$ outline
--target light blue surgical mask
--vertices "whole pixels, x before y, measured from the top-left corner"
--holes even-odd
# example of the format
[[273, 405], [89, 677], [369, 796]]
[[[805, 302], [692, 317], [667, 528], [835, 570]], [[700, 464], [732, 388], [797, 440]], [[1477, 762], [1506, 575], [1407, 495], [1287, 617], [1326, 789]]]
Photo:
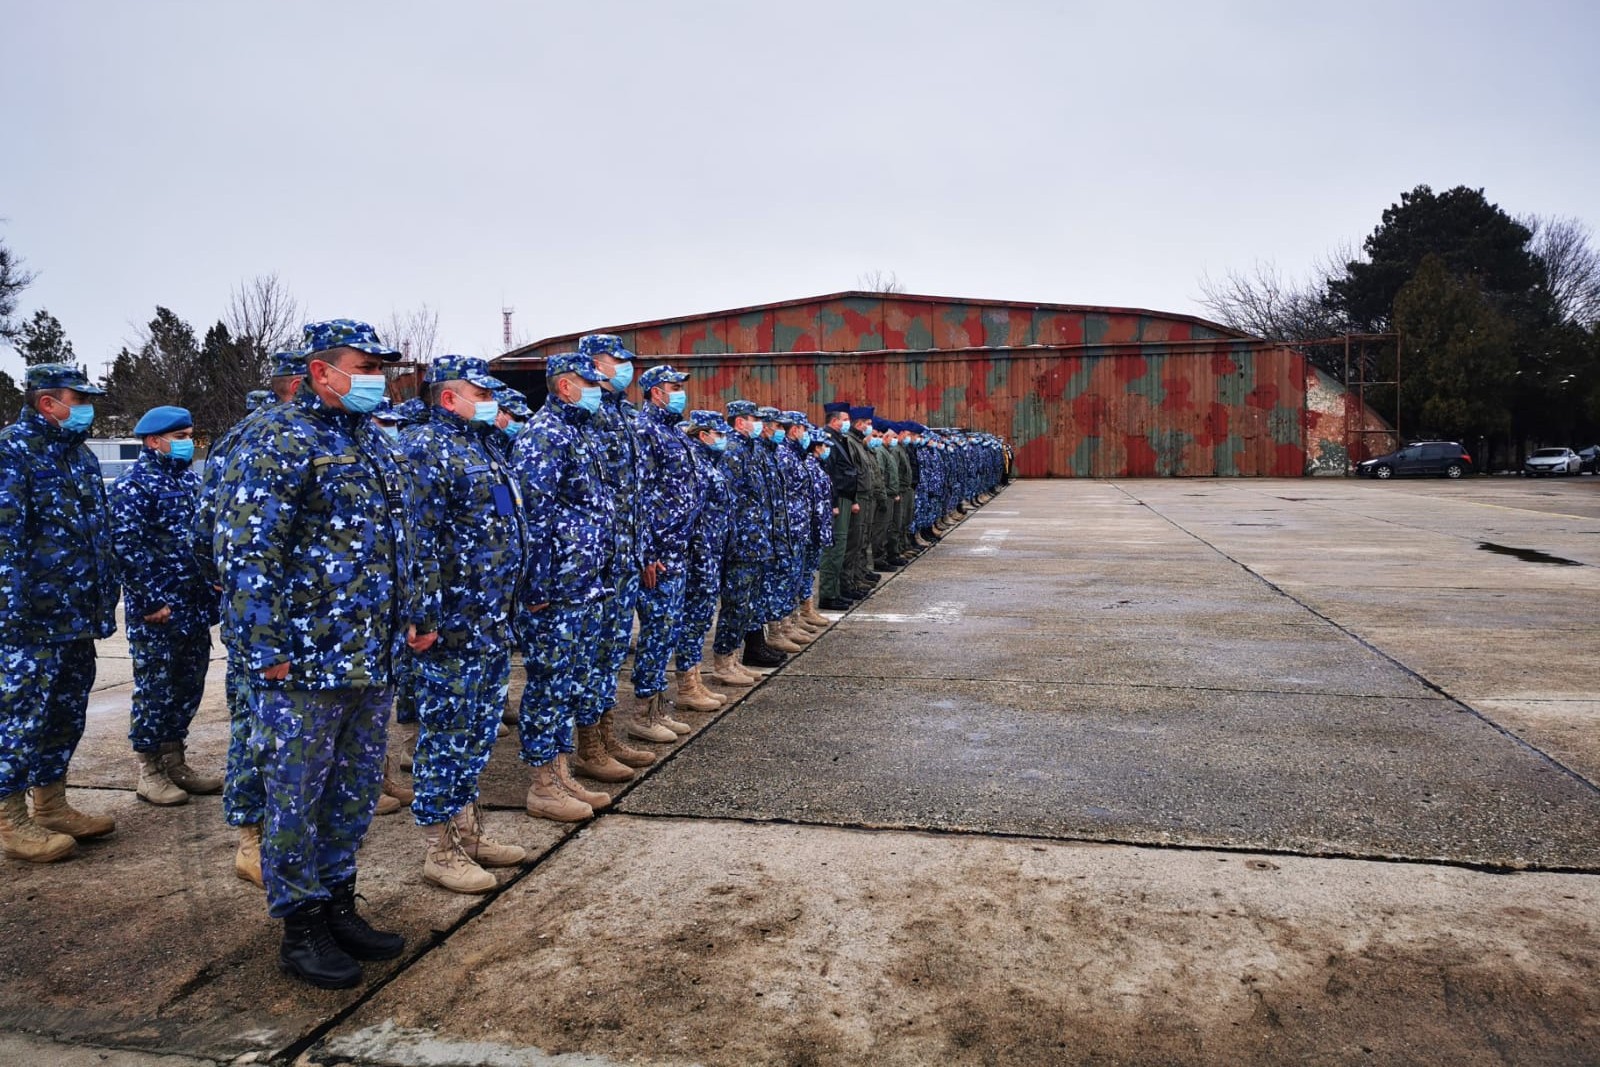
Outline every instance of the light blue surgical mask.
[[712, 440], [709, 446], [713, 451], [720, 452], [725, 452], [728, 445], [727, 436], [719, 435]]
[[670, 394], [668, 400], [666, 407], [667, 411], [673, 414], [680, 414], [685, 410], [688, 399], [688, 395], [686, 391], [679, 391]]
[[83, 404], [72, 407], [68, 417], [61, 425], [62, 429], [71, 432], [86, 432], [92, 424], [95, 416], [95, 409], [93, 404]]
[[800, 446], [803, 450], [809, 448], [812, 440], [811, 434], [808, 432], [803, 432], [799, 440]]
[[381, 405], [386, 393], [387, 381], [384, 375], [351, 375], [335, 366], [333, 369], [346, 376], [350, 383], [346, 392], [340, 396], [343, 407], [348, 411], [365, 414], [369, 414]]
[[852, 423], [847, 419], [842, 422], [838, 432], [843, 433], [848, 433], [851, 429]]
[[509, 438], [515, 439], [523, 430], [525, 423], [514, 420], [501, 428], [501, 432]]
[[617, 364], [616, 371], [610, 382], [619, 392], [626, 390], [632, 382], [634, 375], [634, 368], [631, 362]]
[[170, 439], [168, 454], [174, 460], [185, 463], [191, 462], [194, 456], [195, 446], [193, 439]]
[[831, 453], [831, 446], [825, 446], [820, 451], [818, 455], [819, 460], [826, 461], [829, 457]]
[[869, 438], [867, 442], [869, 447], [875, 449], [882, 448], [884, 443], [882, 439], [874, 437], [875, 438]]
[[392, 441], [398, 441], [400, 437], [400, 431], [398, 426], [386, 423], [379, 426], [380, 431], [388, 438]]
[[472, 421], [487, 425], [492, 425], [498, 417], [499, 405], [496, 400], [491, 400], [474, 402], [474, 411]]
[[763, 433], [765, 428], [765, 424], [763, 420], [754, 420], [750, 431], [751, 437], [760, 437]]
[[582, 388], [581, 395], [575, 406], [591, 414], [599, 410], [602, 398], [602, 388], [598, 385], [589, 385]]

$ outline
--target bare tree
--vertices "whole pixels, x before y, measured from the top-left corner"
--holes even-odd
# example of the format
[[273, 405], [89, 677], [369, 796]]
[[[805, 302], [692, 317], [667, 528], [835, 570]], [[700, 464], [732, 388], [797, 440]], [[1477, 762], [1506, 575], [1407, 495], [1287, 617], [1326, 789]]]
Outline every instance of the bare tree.
[[251, 341], [261, 352], [264, 360], [277, 351], [298, 346], [303, 322], [302, 308], [275, 272], [244, 281], [230, 291], [230, 301], [223, 320], [234, 339]]
[[857, 276], [856, 286], [859, 291], [883, 293], [906, 293], [906, 287], [898, 278], [894, 271], [887, 272], [875, 268]]
[[404, 359], [426, 364], [437, 353], [438, 335], [438, 311], [424, 303], [418, 308], [407, 312], [393, 311], [385, 322], [379, 325], [379, 335], [384, 342], [400, 350]]
[[1547, 284], [1561, 320], [1585, 327], [1600, 323], [1600, 253], [1592, 243], [1592, 233], [1588, 225], [1577, 218], [1529, 215], [1518, 220], [1533, 233], [1528, 249], [1544, 266]]
[[4, 243], [0, 241], [0, 340], [14, 342], [20, 337], [20, 325], [13, 320], [19, 296], [34, 279], [34, 275], [23, 269], [23, 262]]
[[1314, 267], [1311, 280], [1303, 283], [1286, 275], [1272, 261], [1257, 261], [1250, 271], [1229, 270], [1219, 280], [1203, 274], [1199, 282], [1202, 295], [1199, 300], [1213, 318], [1224, 325], [1267, 340], [1292, 341], [1324, 338], [1347, 332], [1347, 324], [1323, 300], [1328, 278], [1342, 274], [1351, 255], [1348, 249], [1335, 249]]

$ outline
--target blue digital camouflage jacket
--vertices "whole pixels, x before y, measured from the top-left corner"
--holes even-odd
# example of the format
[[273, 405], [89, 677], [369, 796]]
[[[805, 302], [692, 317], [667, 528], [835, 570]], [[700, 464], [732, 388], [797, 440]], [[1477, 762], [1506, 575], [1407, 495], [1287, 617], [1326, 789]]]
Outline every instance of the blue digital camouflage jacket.
[[639, 491], [640, 463], [636, 408], [620, 393], [603, 391], [601, 406], [587, 422], [585, 431], [594, 439], [601, 452], [603, 478], [614, 499], [614, 553], [607, 569], [613, 589], [627, 571], [638, 572], [644, 563], [640, 533], [640, 496]]
[[[218, 598], [200, 566], [195, 549], [195, 515], [199, 500], [201, 477], [189, 465], [145, 447], [135, 464], [113, 484], [109, 495], [113, 538], [122, 568], [127, 627], [130, 635], [167, 631], [188, 634], [208, 628], [218, 620]], [[170, 606], [172, 614], [165, 624], [145, 624], [143, 617]]]
[[775, 443], [774, 458], [783, 488], [784, 516], [787, 522], [787, 542], [793, 551], [802, 550], [812, 544], [813, 522], [813, 487], [804, 467], [805, 459], [797, 443], [781, 440]]
[[217, 586], [220, 582], [213, 551], [218, 490], [229, 457], [241, 441], [248, 439], [252, 432], [280, 405], [275, 401], [248, 413], [209, 445], [198, 493], [198, 501], [193, 518], [193, 531], [191, 542], [201, 574], [210, 585]]
[[741, 433], [728, 434], [724, 463], [728, 478], [729, 506], [729, 528], [726, 559], [742, 562], [763, 562], [774, 557], [772, 530], [774, 514], [768, 467], [759, 453], [760, 448], [754, 440]]
[[731, 491], [729, 477], [723, 461], [723, 454], [691, 438], [689, 442], [694, 456], [694, 490], [701, 504], [688, 538], [687, 566], [690, 573], [715, 573], [719, 570], [729, 537]]
[[119, 596], [118, 573], [100, 464], [84, 443], [86, 434], [65, 431], [32, 408], [24, 408], [14, 423], [0, 431], [0, 644], [16, 647], [106, 637], [115, 632], [115, 608]]
[[511, 626], [526, 559], [526, 536], [517, 481], [492, 438], [504, 436], [496, 429], [472, 425], [441, 408], [432, 407], [425, 422], [406, 428], [401, 439], [414, 492], [414, 532], [421, 602], [419, 632], [439, 631], [439, 645], [451, 650], [494, 651], [510, 646]]
[[696, 459], [692, 441], [676, 427], [680, 417], [655, 404], [647, 402], [636, 417], [639, 441], [638, 445], [641, 501], [638, 513], [641, 525], [641, 559], [665, 563], [671, 573], [683, 573], [690, 534], [702, 509], [702, 497], [697, 488], [695, 473]]
[[513, 466], [521, 489], [527, 524], [528, 562], [524, 599], [529, 604], [554, 603], [566, 605], [590, 603], [611, 595], [616, 589], [616, 500], [603, 471], [606, 458], [603, 439], [589, 430], [591, 415], [550, 395], [534, 415], [513, 447]]
[[298, 689], [360, 688], [391, 685], [394, 662], [409, 624], [421, 621], [413, 574], [415, 564], [408, 526], [410, 488], [391, 444], [365, 415], [334, 409], [307, 388], [291, 402], [262, 409], [264, 418], [231, 454], [220, 483], [214, 549], [223, 588], [223, 623], [231, 646], [242, 653], [247, 669], [255, 673], [288, 660], [293, 665], [286, 683], [252, 680], [252, 684]]
[[822, 463], [815, 456], [807, 455], [803, 459], [803, 464], [810, 481], [812, 493], [811, 503], [812, 529], [809, 544], [815, 547], [826, 547], [833, 544], [833, 503], [834, 495], [832, 479]]

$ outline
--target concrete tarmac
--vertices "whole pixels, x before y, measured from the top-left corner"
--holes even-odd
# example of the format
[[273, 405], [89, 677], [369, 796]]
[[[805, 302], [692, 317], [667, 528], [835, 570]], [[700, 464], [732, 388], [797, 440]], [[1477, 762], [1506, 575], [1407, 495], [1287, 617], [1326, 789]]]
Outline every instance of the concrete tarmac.
[[[408, 953], [350, 992], [317, 992], [280, 979], [260, 893], [231, 876], [232, 839], [214, 797], [162, 812], [132, 800], [124, 682], [99, 690], [71, 780], [81, 806], [118, 813], [119, 832], [55, 867], [0, 864], [0, 1057], [37, 1062], [217, 1062], [270, 1059], [369, 1064], [951, 1064], [1600, 1063], [1600, 478], [1456, 482], [1192, 480], [1017, 483], [977, 512], [743, 700], [717, 715], [683, 714], [697, 729], [603, 814], [580, 830], [526, 819], [514, 735], [499, 744], [483, 786], [493, 827], [535, 856], [485, 898], [459, 898], [422, 884], [416, 831], [405, 814], [377, 820], [361, 857], [367, 910], [408, 935]], [[220, 662], [191, 747], [203, 765], [221, 765]]]

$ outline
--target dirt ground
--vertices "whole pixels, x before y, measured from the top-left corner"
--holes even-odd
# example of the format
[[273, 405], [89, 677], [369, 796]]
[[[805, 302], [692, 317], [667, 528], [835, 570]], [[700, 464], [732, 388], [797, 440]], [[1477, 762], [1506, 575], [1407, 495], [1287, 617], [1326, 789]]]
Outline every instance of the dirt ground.
[[[602, 815], [578, 830], [525, 818], [514, 735], [500, 742], [483, 783], [493, 827], [534, 856], [485, 898], [459, 898], [422, 884], [417, 833], [405, 813], [377, 820], [362, 853], [361, 889], [372, 916], [408, 935], [408, 952], [350, 992], [318, 992], [282, 980], [259, 892], [231, 876], [232, 840], [215, 797], [160, 811], [132, 799], [124, 647], [103, 646], [102, 681], [71, 777], [75, 802], [119, 816], [118, 833], [59, 866], [0, 865], [0, 1062], [155, 1064], [279, 1061], [392, 1065], [821, 1064], [1592, 1064], [1600, 1061], [1600, 626], [1600, 478], [1535, 483], [1487, 478], [1462, 482], [1254, 481], [1027, 482], [1010, 487], [730, 710], [686, 717], [696, 729]], [[220, 766], [226, 738], [218, 661], [191, 747], [198, 763]]]

